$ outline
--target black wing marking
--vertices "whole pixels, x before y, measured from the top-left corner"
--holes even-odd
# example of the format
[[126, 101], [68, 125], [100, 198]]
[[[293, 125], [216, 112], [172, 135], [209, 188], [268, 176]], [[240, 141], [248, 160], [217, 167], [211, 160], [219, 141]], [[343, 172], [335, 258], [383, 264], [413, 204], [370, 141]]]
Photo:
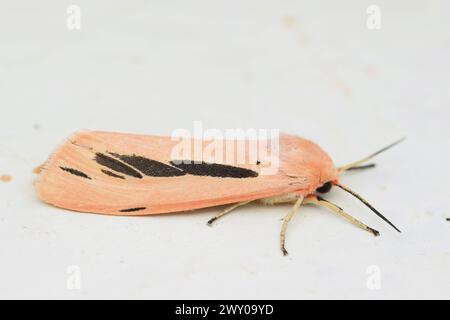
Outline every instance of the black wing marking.
[[[183, 176], [187, 174], [198, 176], [204, 176], [228, 178], [249, 178], [258, 177], [258, 173], [252, 170], [244, 168], [222, 164], [201, 162], [197, 162], [189, 160], [177, 160], [171, 161], [169, 165], [161, 162], [136, 155], [123, 155], [116, 153], [108, 152], [112, 157], [106, 155], [101, 153], [96, 153], [95, 161], [101, 165], [107, 167], [112, 170], [137, 178], [143, 178], [142, 174], [153, 177], [174, 177]], [[103, 173], [114, 177], [124, 179], [124, 177], [107, 170], [102, 170]]]
[[91, 180], [92, 180], [92, 178], [88, 176], [88, 175], [81, 171], [76, 169], [65, 167], [60, 167], [60, 169], [76, 176]]
[[257, 177], [258, 173], [252, 170], [233, 166], [213, 163], [199, 162], [188, 160], [176, 160], [169, 162], [174, 166], [184, 171], [188, 174], [199, 176], [223, 177], [236, 178], [250, 178]]
[[186, 175], [186, 173], [181, 170], [168, 165], [161, 162], [149, 159], [141, 156], [133, 155], [122, 155], [115, 153], [109, 153], [113, 156], [117, 158], [138, 170], [147, 176], [158, 177], [173, 177]]
[[132, 212], [141, 211], [146, 209], [146, 207], [138, 207], [136, 208], [132, 208], [120, 210], [120, 212], [124, 212], [124, 213], [128, 212]]
[[95, 161], [101, 165], [120, 173], [137, 178], [142, 179], [143, 177], [139, 172], [125, 164], [113, 158], [101, 153], [97, 153], [95, 157]]
[[125, 177], [121, 175], [115, 174], [115, 173], [108, 170], [106, 170], [102, 169], [101, 171], [105, 174], [109, 176], [121, 179], [125, 179]]

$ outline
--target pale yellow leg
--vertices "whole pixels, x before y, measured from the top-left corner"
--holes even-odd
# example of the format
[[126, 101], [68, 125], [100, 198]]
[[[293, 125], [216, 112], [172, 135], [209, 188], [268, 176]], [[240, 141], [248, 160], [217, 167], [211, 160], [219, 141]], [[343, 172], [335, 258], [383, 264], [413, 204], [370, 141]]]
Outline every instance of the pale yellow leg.
[[372, 228], [369, 227], [360, 221], [353, 217], [347, 213], [341, 208], [333, 203], [323, 199], [310, 197], [311, 198], [308, 198], [306, 203], [313, 203], [317, 205], [325, 207], [336, 213], [340, 215], [346, 219], [353, 224], [363, 229], [372, 233], [373, 235], [378, 236], [380, 233], [376, 230]]
[[304, 199], [304, 197], [299, 197], [301, 198], [298, 198], [294, 205], [288, 213], [284, 219], [280, 236], [280, 247], [285, 257], [288, 253], [285, 247], [285, 244], [286, 232], [288, 224], [292, 218], [293, 216], [302, 204]]
[[254, 200], [249, 200], [251, 201], [245, 201], [237, 203], [234, 204], [226, 208], [222, 211], [216, 216], [210, 219], [207, 223], [210, 227], [211, 226], [213, 222], [220, 218], [229, 213], [235, 209], [239, 207], [247, 204], [253, 201]]

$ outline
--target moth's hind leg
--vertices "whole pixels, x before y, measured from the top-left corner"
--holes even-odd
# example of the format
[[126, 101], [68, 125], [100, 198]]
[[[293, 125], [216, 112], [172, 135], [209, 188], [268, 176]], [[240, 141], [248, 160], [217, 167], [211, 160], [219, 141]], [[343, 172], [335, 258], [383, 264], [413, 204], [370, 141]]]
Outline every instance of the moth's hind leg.
[[219, 214], [208, 221], [207, 225], [211, 226], [216, 220], [220, 218], [234, 210], [251, 202], [257, 201], [262, 204], [267, 205], [272, 205], [289, 203], [293, 203], [300, 197], [294, 193], [290, 193], [288, 194], [280, 195], [271, 197], [248, 201], [239, 202], [232, 205], [222, 210]]
[[228, 207], [223, 210], [217, 215], [209, 220], [207, 223], [208, 226], [210, 226], [214, 223], [213, 222], [220, 218], [229, 213], [235, 209], [239, 207], [247, 204], [253, 201], [254, 200], [249, 200], [251, 201], [245, 201], [236, 203]]

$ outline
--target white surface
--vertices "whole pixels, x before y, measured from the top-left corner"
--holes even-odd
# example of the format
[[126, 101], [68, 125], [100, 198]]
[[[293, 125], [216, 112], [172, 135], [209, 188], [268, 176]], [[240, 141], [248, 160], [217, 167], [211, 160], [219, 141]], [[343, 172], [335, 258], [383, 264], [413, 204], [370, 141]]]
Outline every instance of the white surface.
[[[449, 1], [376, 1], [382, 11], [382, 30], [367, 30], [366, 24], [368, 1], [68, 1], [1, 1], [0, 28], [0, 173], [13, 175], [12, 183], [0, 183], [0, 298], [425, 298], [450, 298], [450, 221], [449, 186], [450, 32]], [[355, 160], [406, 134], [405, 143], [376, 159], [378, 169], [347, 175], [343, 181], [365, 196], [404, 231], [399, 235], [362, 205], [342, 191], [335, 190], [327, 197], [383, 233], [376, 239], [323, 209], [303, 207], [289, 226], [287, 244], [291, 256], [284, 258], [278, 248], [279, 225], [289, 206], [268, 207], [248, 206], [221, 220], [211, 229], [204, 224], [218, 210], [214, 208], [187, 214], [137, 218], [113, 217], [68, 212], [41, 204], [34, 193], [32, 169], [44, 161], [56, 145], [74, 131], [84, 128], [166, 135], [178, 128], [192, 128], [193, 120], [201, 120], [206, 128], [273, 128], [311, 138], [320, 144], [340, 164]], [[78, 4], [82, 11], [82, 30], [68, 31], [65, 24], [67, 5]], [[81, 267], [81, 290], [67, 290], [67, 269], [71, 264]], [[367, 269], [374, 264], [380, 269], [381, 290], [369, 290]]]

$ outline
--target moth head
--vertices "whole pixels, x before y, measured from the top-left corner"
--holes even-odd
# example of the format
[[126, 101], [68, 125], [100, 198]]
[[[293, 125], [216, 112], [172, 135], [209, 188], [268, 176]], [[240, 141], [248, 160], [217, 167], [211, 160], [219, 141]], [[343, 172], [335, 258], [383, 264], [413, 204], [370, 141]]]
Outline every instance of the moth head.
[[361, 196], [357, 193], [346, 186], [340, 183], [339, 177], [342, 173], [353, 170], [357, 170], [371, 168], [376, 166], [373, 164], [364, 164], [375, 156], [391, 148], [404, 140], [406, 138], [403, 138], [393, 143], [362, 159], [338, 168], [334, 176], [328, 176], [323, 180], [327, 182], [321, 182], [315, 191], [317, 198], [321, 198], [316, 194], [322, 194], [327, 193], [331, 190], [333, 186], [336, 186], [350, 194], [355, 197], [362, 202], [376, 214], [386, 222], [391, 225], [394, 229], [400, 232], [400, 230], [394, 225], [377, 210], [366, 200]]

